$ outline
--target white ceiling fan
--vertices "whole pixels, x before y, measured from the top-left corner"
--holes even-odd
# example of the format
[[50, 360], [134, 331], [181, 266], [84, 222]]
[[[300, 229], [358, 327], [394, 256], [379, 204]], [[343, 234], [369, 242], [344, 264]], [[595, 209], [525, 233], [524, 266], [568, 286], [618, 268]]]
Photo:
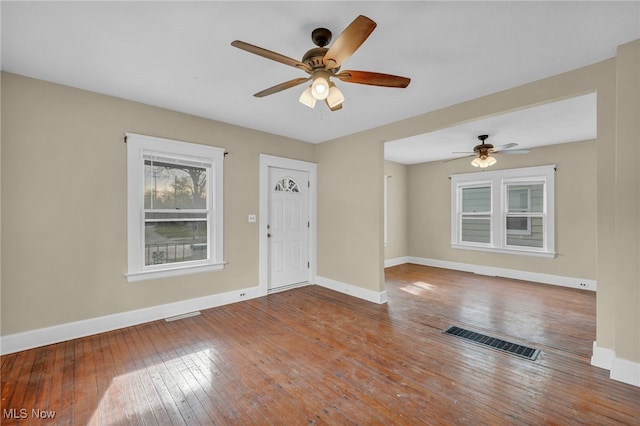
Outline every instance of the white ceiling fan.
[[491, 155], [494, 154], [527, 154], [531, 151], [524, 149], [509, 149], [519, 145], [516, 143], [510, 143], [496, 147], [491, 144], [485, 142], [489, 136], [487, 135], [479, 135], [478, 138], [481, 142], [481, 144], [475, 146], [472, 152], [453, 152], [453, 154], [471, 154], [466, 157], [475, 157], [471, 164], [475, 167], [485, 168], [493, 165], [497, 162], [496, 158]]

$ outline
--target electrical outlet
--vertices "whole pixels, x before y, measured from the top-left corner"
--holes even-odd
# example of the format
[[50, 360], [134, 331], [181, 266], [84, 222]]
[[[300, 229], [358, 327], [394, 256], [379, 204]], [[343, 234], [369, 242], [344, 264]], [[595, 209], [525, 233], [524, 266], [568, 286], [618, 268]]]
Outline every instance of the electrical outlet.
[[255, 223], [257, 219], [257, 216], [254, 214], [249, 214], [248, 217], [248, 222], [253, 223]]

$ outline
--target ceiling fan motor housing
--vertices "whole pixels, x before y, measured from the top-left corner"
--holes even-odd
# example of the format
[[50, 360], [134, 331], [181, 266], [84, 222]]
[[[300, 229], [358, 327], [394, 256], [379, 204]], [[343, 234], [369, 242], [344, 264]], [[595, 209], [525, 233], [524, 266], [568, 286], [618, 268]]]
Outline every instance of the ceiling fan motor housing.
[[313, 48], [307, 51], [303, 57], [302, 62], [308, 65], [311, 69], [320, 68], [320, 67], [324, 68], [325, 64], [324, 65], [323, 59], [325, 55], [329, 48], [321, 47], [316, 47], [318, 48]]
[[475, 146], [474, 148], [474, 152], [481, 156], [487, 156], [493, 151], [494, 147], [492, 144], [484, 144], [483, 142], [483, 144]]
[[490, 136], [487, 135], [479, 135], [478, 138], [482, 143], [481, 144], [474, 147], [474, 152], [482, 159], [486, 158], [493, 152], [494, 146], [491, 144], [485, 144], [485, 140]]

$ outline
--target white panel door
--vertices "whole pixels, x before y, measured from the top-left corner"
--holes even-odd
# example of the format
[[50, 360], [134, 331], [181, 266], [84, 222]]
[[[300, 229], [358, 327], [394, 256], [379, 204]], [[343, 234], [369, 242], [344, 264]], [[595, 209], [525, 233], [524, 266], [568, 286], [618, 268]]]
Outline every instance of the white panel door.
[[269, 290], [309, 281], [309, 205], [308, 172], [269, 167], [269, 183], [270, 187], [269, 202], [269, 218], [267, 231], [269, 236]]

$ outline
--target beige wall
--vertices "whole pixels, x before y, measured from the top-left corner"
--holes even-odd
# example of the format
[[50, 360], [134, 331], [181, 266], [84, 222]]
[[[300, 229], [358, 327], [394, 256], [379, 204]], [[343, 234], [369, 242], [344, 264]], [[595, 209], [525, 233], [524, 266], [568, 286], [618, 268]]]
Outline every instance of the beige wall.
[[[258, 285], [258, 223], [247, 223], [247, 214], [258, 212], [259, 154], [264, 153], [309, 161], [314, 161], [314, 145], [89, 92], [2, 72], [2, 279], [1, 334], [5, 335]], [[127, 269], [126, 212], [126, 145], [122, 142], [125, 131], [218, 146], [228, 149], [224, 170], [225, 258], [229, 263], [223, 271], [132, 283], [127, 283], [124, 275]]]
[[408, 246], [408, 232], [407, 199], [407, 178], [408, 166], [390, 161], [384, 161], [384, 174], [390, 176], [387, 181], [387, 189], [388, 193], [387, 206], [387, 245], [384, 250], [385, 256], [385, 260], [405, 257], [409, 255]]
[[379, 141], [353, 137], [348, 137], [316, 145], [316, 158], [318, 165], [318, 275], [327, 278], [378, 292], [384, 291], [383, 236], [383, 145]]
[[[616, 263], [615, 278], [617, 285], [614, 304], [615, 308], [614, 320], [616, 333], [615, 344], [616, 355], [624, 359], [640, 362], [640, 165], [640, 40], [619, 47], [617, 52], [616, 85], [616, 147], [615, 182], [616, 186], [615, 197], [615, 235]], [[638, 385], [640, 385], [640, 368], [638, 370]]]
[[596, 253], [597, 235], [594, 231], [597, 227], [597, 178], [595, 173], [597, 148], [596, 141], [586, 141], [538, 148], [525, 155], [498, 156], [498, 163], [490, 169], [495, 170], [557, 164], [555, 180], [556, 245], [557, 257], [552, 259], [538, 257], [492, 253], [455, 249], [451, 248], [451, 184], [449, 178], [451, 174], [475, 172], [467, 158], [449, 162], [434, 162], [409, 166], [408, 214], [409, 220], [409, 256], [548, 274], [587, 279], [596, 279]]

